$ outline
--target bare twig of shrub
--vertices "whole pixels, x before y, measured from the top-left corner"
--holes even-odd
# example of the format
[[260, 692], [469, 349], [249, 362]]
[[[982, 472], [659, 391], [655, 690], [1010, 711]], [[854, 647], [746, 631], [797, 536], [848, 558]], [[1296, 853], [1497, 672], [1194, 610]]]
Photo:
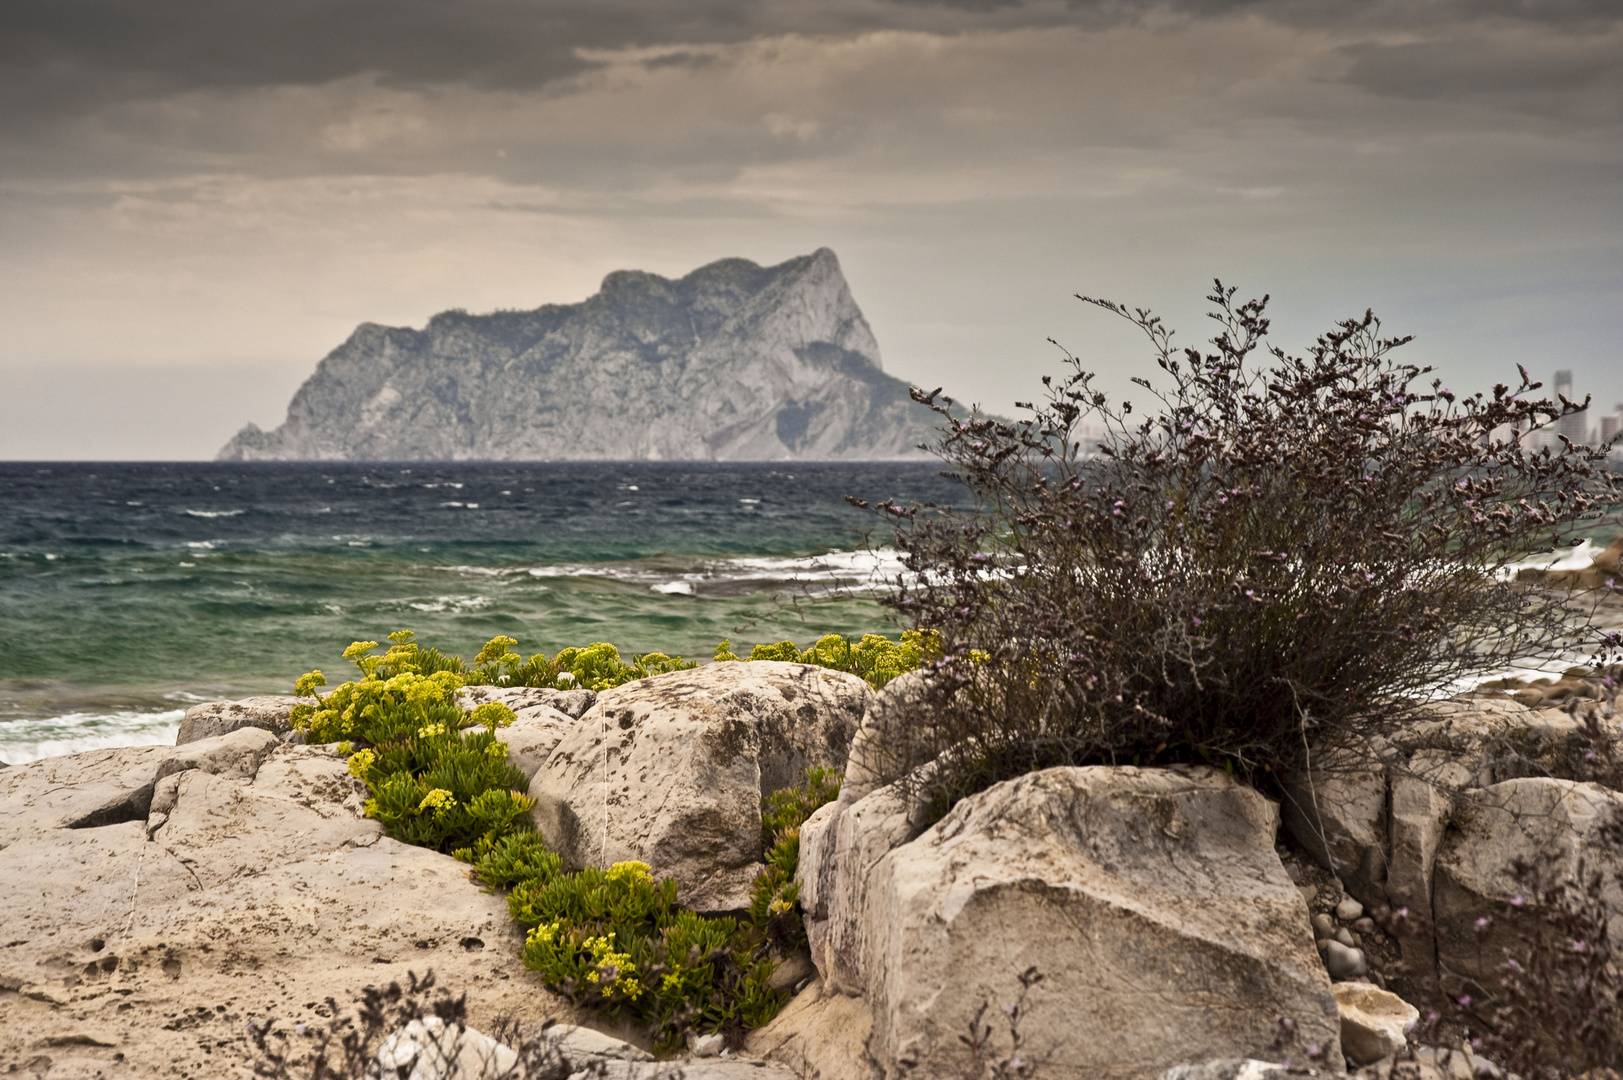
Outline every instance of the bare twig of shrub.
[[914, 395], [941, 415], [946, 432], [933, 448], [971, 496], [968, 510], [883, 502], [871, 508], [893, 522], [906, 569], [885, 601], [907, 620], [942, 635], [930, 704], [874, 742], [886, 775], [902, 779], [927, 760], [938, 809], [1002, 779], [1054, 764], [1217, 762], [1265, 787], [1314, 756], [1363, 753], [1370, 736], [1408, 719], [1416, 701], [1495, 668], [1618, 643], [1585, 637], [1563, 594], [1516, 583], [1505, 568], [1528, 553], [1560, 544], [1620, 500], [1620, 477], [1606, 471], [1604, 450], [1569, 444], [1534, 451], [1527, 436], [1588, 403], [1542, 400], [1524, 370], [1517, 385], [1462, 396], [1392, 355], [1408, 338], [1386, 337], [1372, 313], [1338, 324], [1300, 357], [1267, 345], [1266, 298], [1242, 303], [1220, 283], [1210, 298], [1220, 329], [1209, 352], [1173, 349], [1171, 332], [1151, 313], [1088, 299], [1138, 326], [1149, 338], [1163, 385], [1137, 380], [1155, 404], [1141, 420], [1130, 403], [1112, 404], [1074, 356], [1021, 422], [955, 415], [939, 391]]
[[[1031, 990], [1045, 979], [1036, 966], [1031, 966], [1017, 976], [1020, 989], [1014, 1001], [1001, 1009], [1008, 1047], [1006, 1054], [997, 1050], [994, 1026], [985, 1018], [992, 1005], [984, 1000], [966, 1026], [968, 1031], [957, 1039], [970, 1053], [961, 1075], [962, 1080], [1029, 1080], [1038, 1076], [1057, 1051], [1057, 1047], [1050, 1047], [1035, 1053], [1029, 1048], [1021, 1026], [1026, 1014], [1026, 1003]], [[904, 1071], [913, 1067], [903, 1061]]]

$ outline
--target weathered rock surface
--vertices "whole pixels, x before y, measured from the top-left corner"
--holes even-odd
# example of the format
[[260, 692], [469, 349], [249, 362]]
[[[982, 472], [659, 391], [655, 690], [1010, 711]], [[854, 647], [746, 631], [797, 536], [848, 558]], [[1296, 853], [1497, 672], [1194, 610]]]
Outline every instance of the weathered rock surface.
[[[1369, 910], [1389, 909], [1402, 914], [1396, 928], [1407, 980], [1423, 1000], [1438, 990], [1440, 942], [1455, 951], [1476, 949], [1473, 921], [1488, 912], [1481, 901], [1466, 903], [1451, 891], [1449, 903], [1438, 906], [1444, 885], [1436, 876], [1448, 824], [1465, 814], [1488, 792], [1522, 780], [1569, 785], [1589, 773], [1585, 757], [1591, 749], [1581, 722], [1562, 709], [1534, 710], [1496, 691], [1471, 695], [1429, 705], [1415, 721], [1360, 762], [1329, 760], [1311, 778], [1297, 777], [1289, 789], [1284, 821], [1297, 841]], [[1457, 862], [1494, 861], [1493, 847], [1503, 841], [1473, 834], [1450, 841]], [[1614, 733], [1623, 734], [1618, 719], [1604, 720]], [[1482, 827], [1498, 827], [1490, 814]], [[1480, 880], [1465, 891], [1488, 887]], [[1552, 826], [1551, 838], [1567, 826]]]
[[1358, 1065], [1373, 1063], [1395, 1053], [1407, 1044], [1407, 1032], [1419, 1019], [1419, 1010], [1394, 994], [1366, 982], [1343, 982], [1335, 985], [1334, 991], [1340, 1015], [1341, 1049], [1349, 1061]]
[[565, 714], [572, 719], [577, 719], [596, 701], [596, 691], [581, 688], [566, 690], [531, 687], [503, 687], [484, 685], [473, 685], [461, 688], [457, 693], [458, 704], [465, 709], [472, 709], [485, 702], [498, 702], [506, 705], [518, 715], [527, 710], [546, 707]]
[[[1597, 785], [1544, 778], [1511, 780], [1465, 794], [1457, 811], [1459, 829], [1444, 840], [1436, 860], [1433, 915], [1442, 931], [1437, 938], [1439, 973], [1446, 979], [1470, 979], [1487, 986], [1505, 947], [1514, 944], [1515, 928], [1502, 916], [1505, 902], [1528, 891], [1511, 873], [1516, 859], [1552, 858], [1552, 869], [1561, 880], [1578, 882], [1577, 863], [1584, 858], [1589, 873], [1603, 872], [1612, 940], [1623, 940], [1623, 892], [1618, 883], [1623, 864], [1597, 834], [1623, 807], [1623, 795]], [[1481, 939], [1473, 929], [1478, 918], [1488, 918], [1487, 936]]]
[[329, 994], [345, 1005], [364, 988], [433, 968], [443, 986], [468, 993], [472, 1021], [482, 1026], [504, 1011], [533, 1023], [572, 1012], [517, 963], [520, 937], [500, 898], [483, 892], [454, 859], [382, 837], [379, 824], [361, 817], [364, 788], [347, 773], [345, 761], [320, 748], [282, 744], [266, 730], [247, 728], [183, 746], [107, 750], [29, 763], [0, 772], [0, 1025], [0, 1063], [51, 1058], [51, 1075], [171, 1075], [248, 1076], [245, 1024], [250, 1018], [317, 1019]]
[[175, 742], [179, 745], [226, 734], [244, 727], [252, 727], [283, 735], [291, 730], [290, 712], [299, 699], [290, 695], [262, 695], [231, 701], [210, 702], [194, 705], [185, 711]]
[[893, 850], [918, 836], [926, 827], [926, 807], [900, 784], [892, 784], [855, 799], [850, 788], [842, 787], [840, 799], [820, 808], [801, 825], [800, 858], [796, 876], [813, 960], [828, 988], [848, 994], [865, 992], [864, 957], [869, 936], [864, 885], [880, 862]]
[[573, 868], [635, 860], [649, 864], [656, 876], [672, 876], [682, 885], [681, 902], [703, 912], [747, 907], [749, 887], [760, 870], [761, 799], [772, 791], [802, 783], [809, 766], [841, 767], [872, 690], [860, 678], [808, 665], [759, 661], [719, 664], [657, 676], [603, 692], [590, 710], [566, 733], [530, 786], [536, 824], [549, 845]]
[[819, 979], [791, 1000], [773, 1021], [748, 1035], [744, 1046], [747, 1053], [787, 1066], [799, 1080], [875, 1080], [881, 1073], [868, 1054], [867, 1043], [872, 1031], [872, 1015], [863, 997], [839, 993]]
[[[966, 800], [923, 834], [888, 851], [865, 874], [860, 864], [833, 868], [832, 891], [860, 894], [838, 906], [863, 912], [864, 929], [854, 951], [840, 958], [838, 977], [860, 982], [874, 1021], [868, 1051], [887, 1076], [957, 1074], [967, 1053], [958, 1039], [982, 1003], [1012, 1000], [1019, 972], [1035, 965], [1046, 977], [1027, 1002], [1023, 1028], [1030, 1054], [1053, 1053], [1046, 1075], [1106, 1080], [1157, 1076], [1172, 1061], [1255, 1055], [1271, 1048], [1280, 1016], [1294, 1017], [1300, 1038], [1335, 1051], [1340, 1027], [1328, 979], [1313, 946], [1306, 908], [1272, 848], [1279, 812], [1267, 799], [1214, 771], [1093, 767], [1050, 769], [1003, 783]], [[819, 899], [834, 905], [826, 872], [819, 868]], [[894, 812], [875, 816], [877, 832], [895, 825]], [[831, 820], [854, 816], [865, 798]]]
[[876, 340], [851, 295], [834, 253], [826, 248], [767, 269], [743, 259], [722, 259], [675, 281], [631, 270], [609, 274], [599, 293], [582, 303], [479, 316], [453, 310], [434, 317], [422, 331], [365, 324], [325, 359], [292, 399], [285, 423], [269, 433], [250, 423], [219, 452], [220, 460], [658, 460], [888, 459], [922, 457], [917, 445], [932, 439], [935, 415], [911, 400], [907, 383], [883, 373]]

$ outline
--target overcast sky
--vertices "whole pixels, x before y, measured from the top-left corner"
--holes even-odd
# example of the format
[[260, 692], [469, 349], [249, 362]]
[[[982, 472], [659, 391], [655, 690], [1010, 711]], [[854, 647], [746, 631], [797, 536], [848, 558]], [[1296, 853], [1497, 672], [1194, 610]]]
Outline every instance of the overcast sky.
[[1121, 387], [1148, 362], [1134, 337], [1070, 295], [1093, 294], [1161, 310], [1187, 343], [1204, 338], [1201, 298], [1218, 275], [1248, 295], [1272, 293], [1277, 335], [1290, 346], [1371, 305], [1459, 390], [1510, 378], [1519, 360], [1542, 378], [1565, 366], [1606, 411], [1623, 398], [1623, 5], [1614, 0], [1297, 0], [1181, 3], [880, 0], [9, 0], [0, 7], [0, 458], [208, 458], [248, 419], [270, 428], [317, 361], [362, 321], [419, 326], [440, 309], [526, 308], [586, 298], [614, 268], [676, 275], [728, 255], [772, 263], [827, 245], [836, 250], [894, 374], [1006, 412], [1055, 364], [1053, 337]]

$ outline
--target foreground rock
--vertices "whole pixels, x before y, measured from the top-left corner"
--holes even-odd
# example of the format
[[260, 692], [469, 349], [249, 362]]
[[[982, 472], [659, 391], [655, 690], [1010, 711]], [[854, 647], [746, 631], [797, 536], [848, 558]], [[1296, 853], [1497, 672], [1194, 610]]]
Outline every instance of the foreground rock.
[[176, 746], [227, 734], [233, 731], [249, 727], [265, 730], [279, 736], [291, 731], [290, 713], [299, 698], [289, 695], [263, 695], [232, 701], [209, 702], [195, 705], [186, 710], [177, 733]]
[[[873, 1017], [867, 1051], [885, 1077], [959, 1075], [968, 1055], [959, 1038], [985, 1002], [997, 1008], [1015, 998], [1018, 973], [1035, 966], [1046, 978], [1029, 995], [1022, 1027], [1029, 1055], [1052, 1054], [1044, 1075], [1105, 1080], [1156, 1077], [1170, 1063], [1273, 1053], [1279, 1017], [1292, 1017], [1301, 1043], [1316, 1043], [1336, 1061], [1340, 1022], [1330, 984], [1314, 948], [1306, 908], [1273, 849], [1278, 810], [1270, 801], [1213, 770], [1155, 770], [1097, 767], [1050, 769], [1003, 783], [963, 801], [939, 823], [908, 841], [907, 808], [886, 788], [832, 813], [802, 838], [821, 852], [802, 865], [801, 885], [817, 897], [814, 920], [829, 907], [862, 912], [860, 935], [828, 943], [817, 958], [826, 978], [858, 984]], [[847, 815], [896, 845], [867, 867], [864, 855], [829, 868], [829, 852]], [[889, 798], [892, 805], [866, 816], [865, 803]], [[845, 851], [871, 855], [873, 848], [858, 842]]]
[[[1295, 838], [1353, 896], [1397, 933], [1402, 964], [1391, 971], [1415, 1000], [1428, 1000], [1460, 979], [1483, 979], [1475, 920], [1500, 913], [1498, 905], [1517, 893], [1510, 883], [1511, 861], [1543, 852], [1563, 852], [1567, 873], [1573, 869], [1572, 847], [1597, 828], [1599, 805], [1617, 798], [1589, 782], [1591, 745], [1581, 722], [1563, 709], [1534, 710], [1497, 691], [1433, 704], [1390, 740], [1376, 740], [1369, 754], [1357, 759], [1328, 757], [1311, 777], [1298, 777], [1289, 789], [1284, 820]], [[1602, 721], [1615, 737], [1623, 732], [1623, 724], [1613, 717]], [[1499, 958], [1498, 942], [1480, 954]]]
[[47, 759], [0, 772], [0, 1008], [0, 1062], [47, 1062], [51, 1075], [249, 1075], [245, 1024], [270, 1015], [291, 1021], [319, 1019], [329, 994], [344, 1006], [363, 989], [433, 969], [443, 987], [468, 994], [472, 1021], [483, 1026], [501, 1012], [535, 1023], [570, 1011], [515, 960], [521, 940], [500, 898], [483, 892], [452, 858], [393, 841], [361, 813], [365, 789], [347, 773], [344, 760], [320, 748], [288, 745], [256, 727], [177, 747], [142, 747]]
[[1341, 982], [1334, 989], [1339, 1012], [1342, 1050], [1349, 1061], [1358, 1065], [1373, 1063], [1396, 1053], [1407, 1045], [1407, 1035], [1419, 1018], [1418, 1010], [1394, 994], [1368, 983]]
[[[1518, 947], [1519, 928], [1505, 914], [1508, 900], [1531, 894], [1530, 883], [1516, 878], [1517, 861], [1545, 860], [1549, 880], [1578, 883], [1580, 861], [1586, 873], [1602, 875], [1604, 900], [1610, 912], [1610, 940], [1623, 943], [1623, 862], [1613, 844], [1602, 841], [1602, 831], [1623, 819], [1623, 795], [1600, 786], [1546, 778], [1529, 778], [1508, 781], [1462, 795], [1457, 807], [1458, 830], [1450, 834], [1440, 848], [1436, 862], [1432, 912], [1438, 925], [1451, 931], [1437, 937], [1438, 969], [1446, 992], [1490, 986], [1507, 947]], [[1481, 919], [1487, 919], [1480, 934], [1474, 930]]]
[[751, 884], [761, 871], [761, 800], [770, 792], [802, 783], [809, 766], [843, 767], [851, 739], [873, 692], [861, 678], [807, 665], [759, 661], [719, 664], [656, 676], [601, 693], [592, 708], [566, 732], [530, 785], [536, 824], [549, 845], [572, 869], [635, 860], [648, 863], [657, 877], [671, 876], [681, 884], [681, 903], [702, 912], [746, 908]]

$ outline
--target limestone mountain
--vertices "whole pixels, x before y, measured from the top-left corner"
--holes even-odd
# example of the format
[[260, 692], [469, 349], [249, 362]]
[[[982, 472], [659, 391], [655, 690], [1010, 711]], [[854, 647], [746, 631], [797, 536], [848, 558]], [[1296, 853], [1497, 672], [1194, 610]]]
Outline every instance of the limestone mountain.
[[598, 293], [581, 303], [478, 315], [453, 310], [434, 316], [423, 330], [364, 324], [324, 360], [294, 396], [283, 425], [267, 433], [250, 422], [219, 452], [219, 460], [668, 460], [891, 459], [923, 456], [916, 446], [932, 438], [934, 415], [910, 400], [906, 383], [883, 372], [877, 342], [848, 288], [834, 253], [825, 248], [769, 268], [741, 259], [723, 259], [674, 280], [634, 270], [610, 273]]

